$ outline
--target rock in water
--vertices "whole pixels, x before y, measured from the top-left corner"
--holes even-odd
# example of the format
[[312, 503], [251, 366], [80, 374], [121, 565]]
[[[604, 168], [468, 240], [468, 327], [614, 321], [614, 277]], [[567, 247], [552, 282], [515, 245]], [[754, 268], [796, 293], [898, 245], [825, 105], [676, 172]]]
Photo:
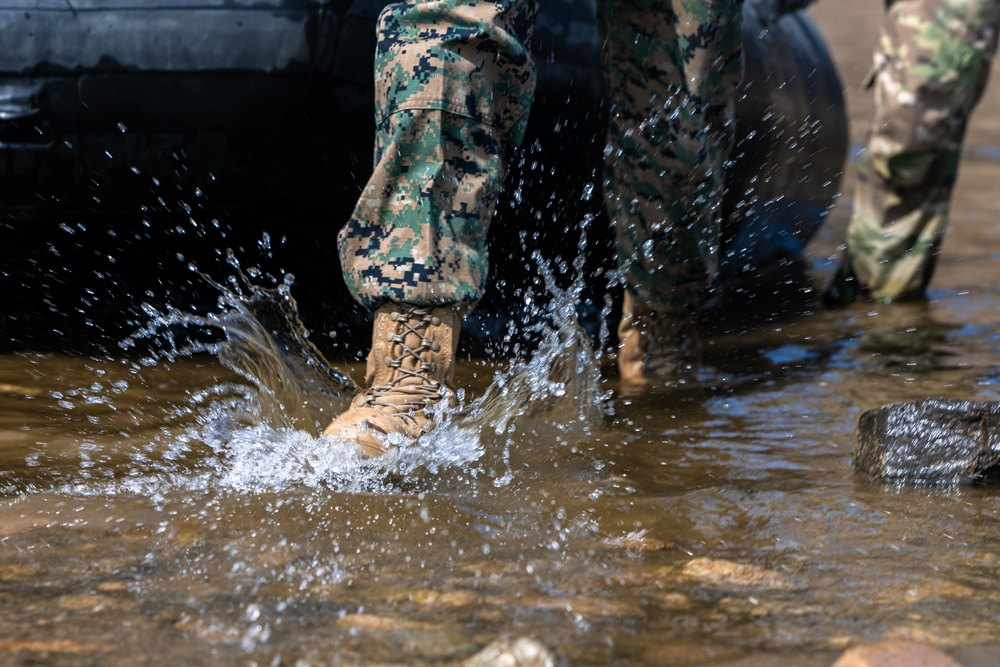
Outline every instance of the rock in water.
[[965, 484], [982, 483], [1000, 477], [1000, 403], [931, 398], [907, 403], [888, 404], [865, 412], [859, 417], [854, 465], [874, 480], [940, 484]]
[[535, 639], [523, 637], [515, 639], [501, 638], [496, 640], [463, 663], [463, 667], [555, 667], [556, 660], [552, 653], [543, 645]]
[[962, 665], [935, 648], [912, 641], [897, 639], [892, 639], [853, 648], [840, 657], [833, 667], [962, 667]]

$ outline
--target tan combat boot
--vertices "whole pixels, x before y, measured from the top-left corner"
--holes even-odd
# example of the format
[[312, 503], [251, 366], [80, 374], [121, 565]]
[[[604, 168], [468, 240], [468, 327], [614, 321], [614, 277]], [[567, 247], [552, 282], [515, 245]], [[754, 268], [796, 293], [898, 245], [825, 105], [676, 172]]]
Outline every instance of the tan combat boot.
[[634, 388], [653, 386], [670, 386], [694, 378], [701, 363], [701, 343], [698, 330], [699, 318], [697, 310], [677, 312], [657, 311], [646, 305], [638, 303], [633, 295], [626, 289], [621, 322], [618, 328], [619, 342], [618, 363], [622, 384]]
[[390, 446], [385, 441], [387, 434], [398, 433], [413, 441], [431, 430], [435, 424], [425, 410], [445, 399], [449, 405], [457, 404], [454, 385], [454, 363], [462, 319], [453, 309], [445, 307], [418, 307], [407, 304], [389, 303], [377, 308], [373, 330], [372, 348], [367, 360], [366, 390], [355, 397], [350, 407], [328, 425], [323, 434], [356, 443], [364, 454], [375, 457], [386, 453]]

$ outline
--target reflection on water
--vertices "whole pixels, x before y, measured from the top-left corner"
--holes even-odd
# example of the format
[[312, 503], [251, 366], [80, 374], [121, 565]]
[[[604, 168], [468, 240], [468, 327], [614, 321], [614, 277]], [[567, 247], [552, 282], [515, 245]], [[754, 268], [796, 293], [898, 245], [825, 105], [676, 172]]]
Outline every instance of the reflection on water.
[[[183, 664], [243, 665], [434, 664], [463, 659], [498, 635], [533, 635], [571, 664], [826, 664], [848, 643], [887, 636], [915, 637], [946, 648], [996, 644], [1000, 501], [991, 489], [884, 488], [856, 478], [849, 463], [856, 417], [869, 406], [933, 394], [997, 401], [992, 301], [945, 295], [926, 308], [873, 314], [861, 306], [836, 313], [818, 313], [737, 336], [711, 338], [702, 387], [645, 397], [617, 398], [574, 318], [574, 289], [554, 292], [548, 312], [526, 335], [534, 344], [504, 363], [468, 359], [459, 372], [464, 404], [422, 445], [374, 462], [315, 435], [330, 413], [347, 404], [358, 365], [331, 371], [296, 320], [289, 283], [267, 291], [239, 281], [220, 287], [220, 310], [211, 316], [150, 312], [150, 323], [125, 346], [144, 342], [149, 354], [93, 359], [24, 353], [0, 358], [1, 489], [0, 514], [0, 653], [5, 664]], [[898, 361], [925, 348], [937, 351], [916, 366]]]

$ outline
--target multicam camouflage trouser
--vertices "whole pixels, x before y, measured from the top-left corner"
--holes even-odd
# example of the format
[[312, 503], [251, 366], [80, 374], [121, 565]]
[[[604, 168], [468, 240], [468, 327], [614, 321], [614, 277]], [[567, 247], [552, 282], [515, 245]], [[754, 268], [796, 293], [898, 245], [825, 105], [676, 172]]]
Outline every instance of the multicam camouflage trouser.
[[[376, 69], [377, 129], [374, 172], [338, 241], [345, 280], [355, 297], [369, 308], [387, 300], [426, 305], [449, 304], [471, 308], [480, 297], [488, 270], [487, 234], [504, 174], [505, 160], [523, 139], [536, 76], [527, 48], [538, 0], [410, 0], [387, 7], [379, 18]], [[741, 0], [618, 0], [597, 2], [611, 111], [604, 184], [607, 207], [616, 224], [620, 263], [626, 268], [626, 282], [642, 301], [664, 308], [685, 308], [701, 299], [715, 275], [724, 163], [732, 139], [735, 92], [742, 75]]]
[[932, 273], [946, 227], [950, 197], [956, 179], [962, 144], [970, 115], [981, 96], [988, 77], [1000, 25], [1000, 0], [897, 0], [888, 4], [874, 63], [874, 105], [867, 148], [860, 162], [854, 212], [847, 233], [847, 267], [874, 298], [883, 301], [923, 295]]

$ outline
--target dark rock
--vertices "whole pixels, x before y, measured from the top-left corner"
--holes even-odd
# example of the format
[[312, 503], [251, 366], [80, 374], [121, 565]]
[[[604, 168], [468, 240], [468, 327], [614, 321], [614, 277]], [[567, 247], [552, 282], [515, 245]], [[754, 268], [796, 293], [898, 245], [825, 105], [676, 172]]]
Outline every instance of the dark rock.
[[888, 404], [865, 412], [859, 417], [854, 465], [874, 480], [942, 484], [962, 484], [983, 483], [1000, 477], [1000, 403], [931, 398], [907, 403]]

